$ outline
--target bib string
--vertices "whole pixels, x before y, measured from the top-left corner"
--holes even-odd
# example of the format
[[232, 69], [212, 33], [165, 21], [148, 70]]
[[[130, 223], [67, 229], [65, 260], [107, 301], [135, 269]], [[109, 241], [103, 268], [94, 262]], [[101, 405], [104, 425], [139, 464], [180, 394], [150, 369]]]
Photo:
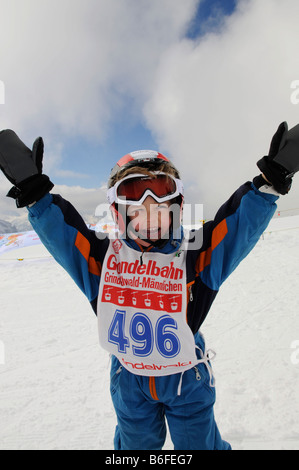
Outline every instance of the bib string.
[[[210, 362], [211, 361], [215, 358], [216, 354], [212, 349], [209, 349], [204, 352], [197, 346], [196, 347], [200, 352], [201, 359], [199, 360], [198, 360], [197, 364], [204, 363], [208, 371], [209, 375], [209, 383], [210, 387], [214, 388], [215, 386], [215, 379], [212, 368]], [[181, 374], [177, 390], [177, 395], [179, 396], [181, 395], [183, 376], [186, 371], [183, 371]]]

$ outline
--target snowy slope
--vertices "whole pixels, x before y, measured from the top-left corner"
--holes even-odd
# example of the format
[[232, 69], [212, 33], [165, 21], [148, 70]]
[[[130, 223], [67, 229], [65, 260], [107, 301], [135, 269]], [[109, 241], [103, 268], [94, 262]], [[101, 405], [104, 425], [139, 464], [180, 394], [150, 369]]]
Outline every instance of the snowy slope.
[[[0, 313], [0, 449], [112, 449], [115, 417], [109, 394], [109, 357], [98, 345], [96, 320], [88, 302], [65, 272], [56, 264], [43, 247], [33, 246], [20, 253], [12, 252], [0, 257], [1, 308]], [[209, 347], [216, 351], [217, 355], [213, 363], [217, 387], [216, 418], [223, 437], [231, 443], [234, 449], [299, 449], [299, 365], [293, 359], [295, 350], [291, 347], [299, 338], [299, 246], [299, 220], [275, 219], [255, 249], [224, 284], [202, 329]], [[164, 448], [172, 449], [169, 437]], [[6, 358], [1, 357], [3, 346]], [[16, 258], [26, 258], [22, 262]]]

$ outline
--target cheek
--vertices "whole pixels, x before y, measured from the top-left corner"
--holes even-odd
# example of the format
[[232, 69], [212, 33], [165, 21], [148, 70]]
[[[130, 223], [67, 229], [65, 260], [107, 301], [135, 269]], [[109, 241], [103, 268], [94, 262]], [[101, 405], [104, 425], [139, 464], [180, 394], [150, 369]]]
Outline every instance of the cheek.
[[167, 213], [161, 213], [159, 216], [159, 226], [160, 226], [162, 230], [168, 229], [171, 223], [171, 216], [168, 211]]
[[136, 228], [138, 226], [142, 227], [144, 224], [146, 227], [147, 221], [147, 217], [145, 213], [141, 212], [135, 215], [131, 216], [129, 216], [130, 224], [133, 228]]

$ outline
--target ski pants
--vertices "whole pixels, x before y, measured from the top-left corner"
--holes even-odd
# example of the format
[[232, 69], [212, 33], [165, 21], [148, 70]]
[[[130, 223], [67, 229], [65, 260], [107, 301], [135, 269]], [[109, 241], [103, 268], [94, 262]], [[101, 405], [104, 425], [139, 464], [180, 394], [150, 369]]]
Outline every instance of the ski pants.
[[[182, 374], [177, 374], [161, 377], [147, 377], [133, 374], [122, 367], [117, 358], [112, 355], [111, 378], [110, 392], [117, 417], [117, 423], [114, 440], [114, 450], [161, 450], [165, 442], [166, 434], [166, 420], [175, 450], [231, 450], [230, 445], [221, 438], [214, 416], [215, 388], [210, 386], [210, 375], [204, 362]], [[195, 337], [197, 345], [204, 351], [204, 340], [198, 333]], [[181, 393], [177, 394], [181, 382]]]

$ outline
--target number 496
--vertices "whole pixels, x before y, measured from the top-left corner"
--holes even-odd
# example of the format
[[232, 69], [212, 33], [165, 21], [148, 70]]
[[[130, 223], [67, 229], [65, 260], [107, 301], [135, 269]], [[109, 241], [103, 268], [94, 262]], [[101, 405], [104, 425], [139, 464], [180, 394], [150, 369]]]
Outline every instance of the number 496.
[[118, 346], [118, 352], [126, 354], [127, 348], [132, 347], [132, 351], [135, 356], [144, 357], [150, 355], [155, 346], [162, 357], [173, 358], [180, 352], [180, 342], [177, 336], [174, 332], [177, 328], [177, 323], [173, 318], [168, 315], [161, 316], [156, 323], [154, 328], [148, 316], [140, 312], [134, 314], [130, 322], [129, 329], [129, 337], [125, 335], [126, 317], [126, 311], [116, 310], [108, 331], [108, 341]]

